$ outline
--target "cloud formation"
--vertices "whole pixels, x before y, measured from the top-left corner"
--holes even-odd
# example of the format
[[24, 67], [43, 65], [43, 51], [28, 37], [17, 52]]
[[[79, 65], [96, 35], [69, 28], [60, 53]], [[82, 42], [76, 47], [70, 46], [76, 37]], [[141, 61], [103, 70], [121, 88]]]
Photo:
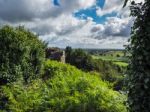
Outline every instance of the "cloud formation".
[[82, 8], [86, 8], [91, 6], [95, 4], [97, 2], [94, 0], [61, 0], [60, 2], [61, 6], [59, 8], [55, 6], [51, 0], [0, 0], [0, 18], [3, 20], [10, 22], [30, 21], [36, 19], [43, 19], [51, 17], [56, 17], [63, 13], [64, 14], [69, 14], [73, 12]]
[[69, 45], [73, 47], [96, 48], [122, 48], [123, 44], [127, 41], [130, 33], [130, 28], [133, 22], [132, 19], [128, 17], [129, 11], [128, 9], [122, 9], [122, 2], [119, 0], [106, 0], [105, 4], [103, 9], [97, 6], [96, 11], [98, 16], [102, 16], [113, 12], [117, 12], [115, 17], [107, 17], [106, 21], [102, 23], [98, 23], [94, 22], [92, 17], [87, 17], [87, 19], [79, 19], [73, 16], [73, 13], [82, 9], [90, 8], [92, 6], [96, 6], [96, 0], [59, 0], [61, 6], [55, 6], [51, 0], [0, 0], [0, 25], [9, 24], [14, 26], [23, 25], [27, 28], [31, 29], [34, 32], [40, 35], [40, 39], [44, 40], [49, 42], [49, 46], [65, 47]]
[[[50, 42], [50, 45], [56, 46], [56, 45], [60, 47], [60, 46], [64, 47], [68, 45], [70, 45], [74, 47], [90, 47], [95, 48], [93, 47], [104, 48], [118, 48], [116, 47], [122, 48], [129, 36], [130, 32], [130, 28], [132, 21], [128, 18], [122, 20], [121, 18], [114, 17], [108, 18], [108, 20], [103, 24], [98, 24], [95, 22], [93, 22], [92, 18], [88, 18], [87, 20], [80, 20], [70, 15], [70, 16], [67, 17], [67, 19], [64, 14], [63, 16], [59, 17], [59, 19], [55, 19], [57, 20], [52, 22], [56, 23], [58, 24], [52, 25], [54, 24], [49, 24], [49, 28], [46, 29], [51, 29], [50, 32], [47, 32], [48, 35], [46, 36], [41, 36], [41, 38], [46, 40]], [[66, 18], [66, 20], [66, 22], [58, 20], [63, 20]], [[42, 28], [42, 26], [39, 26], [39, 28]], [[44, 34], [46, 33], [45, 31]]]

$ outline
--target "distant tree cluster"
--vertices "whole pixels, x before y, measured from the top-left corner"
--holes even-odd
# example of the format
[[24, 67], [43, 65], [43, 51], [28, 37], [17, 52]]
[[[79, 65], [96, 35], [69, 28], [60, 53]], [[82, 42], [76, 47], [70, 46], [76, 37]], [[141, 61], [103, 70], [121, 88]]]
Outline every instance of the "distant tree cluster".
[[74, 51], [71, 47], [67, 46], [69, 47], [66, 47], [65, 51], [66, 55], [66, 62], [77, 67], [77, 68], [90, 71], [91, 70], [93, 70], [92, 62], [92, 58], [91, 55], [90, 55], [81, 49], [74, 49]]

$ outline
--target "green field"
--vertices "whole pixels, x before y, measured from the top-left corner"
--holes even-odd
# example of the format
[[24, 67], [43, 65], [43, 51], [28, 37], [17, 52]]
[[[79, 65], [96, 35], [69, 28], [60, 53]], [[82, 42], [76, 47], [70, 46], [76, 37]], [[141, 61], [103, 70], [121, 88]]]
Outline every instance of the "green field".
[[127, 67], [128, 65], [127, 61], [128, 63], [128, 58], [126, 57], [124, 57], [124, 55], [123, 51], [111, 51], [106, 53], [105, 53], [101, 55], [92, 55], [92, 58], [95, 59], [100, 59], [106, 61], [110, 61], [114, 63], [116, 65], [122, 66], [123, 67]]
[[118, 65], [123, 67], [127, 67], [128, 65], [128, 63], [124, 62], [112, 62], [116, 65]]

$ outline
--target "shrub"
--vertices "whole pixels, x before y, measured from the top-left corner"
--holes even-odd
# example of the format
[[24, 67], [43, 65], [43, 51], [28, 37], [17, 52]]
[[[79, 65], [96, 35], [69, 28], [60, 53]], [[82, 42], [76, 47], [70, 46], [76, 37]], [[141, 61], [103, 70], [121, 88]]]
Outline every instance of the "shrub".
[[53, 61], [48, 61], [45, 63], [46, 69], [47, 70], [49, 70], [49, 74], [51, 77], [46, 80], [42, 81], [43, 80], [36, 80], [32, 82], [32, 83], [25, 86], [21, 84], [17, 83], [13, 84], [13, 86], [3, 86], [3, 91], [7, 97], [8, 98], [8, 102], [6, 108], [7, 110], [29, 112], [29, 111], [36, 112], [44, 112], [42, 111], [51, 112], [127, 112], [124, 103], [125, 96], [115, 91], [110, 88], [109, 83], [104, 82], [95, 75], [92, 75], [88, 73], [83, 72], [72, 66], [65, 64], [60, 63]]
[[[42, 97], [42, 92], [43, 88], [42, 81], [40, 80], [35, 80], [35, 81], [31, 83], [28, 85], [23, 85], [23, 83], [21, 82], [15, 82], [6, 86], [2, 86], [2, 95], [3, 93], [2, 100], [0, 102], [3, 106], [0, 110], [6, 111], [7, 109], [7, 111], [20, 112], [37, 112], [36, 109], [39, 108], [40, 104], [43, 102]], [[4, 103], [6, 104], [3, 103], [6, 98], [8, 100]]]
[[73, 67], [66, 64], [63, 64], [52, 61], [47, 61], [46, 63], [46, 67], [49, 68], [49, 73], [53, 73], [53, 77], [45, 82], [51, 87], [50, 94], [52, 94], [45, 99], [49, 100], [45, 103], [43, 105], [51, 106], [52, 110], [56, 111], [57, 112], [62, 112], [66, 111], [71, 112], [92, 112], [90, 111], [97, 112], [125, 112], [126, 110], [125, 105], [124, 107], [123, 101], [125, 97], [117, 92], [108, 87], [110, 87], [109, 83], [104, 82], [97, 76], [87, 73], [81, 71]]
[[34, 78], [40, 75], [42, 71], [42, 64], [44, 60], [45, 55], [44, 50], [44, 44], [39, 40], [38, 40], [37, 36], [30, 32], [31, 31], [26, 30], [22, 27], [13, 28], [8, 26], [4, 26], [4, 27], [0, 29], [0, 71], [0, 85], [5, 84], [9, 82], [15, 81], [18, 79], [24, 79], [26, 82], [33, 78]]

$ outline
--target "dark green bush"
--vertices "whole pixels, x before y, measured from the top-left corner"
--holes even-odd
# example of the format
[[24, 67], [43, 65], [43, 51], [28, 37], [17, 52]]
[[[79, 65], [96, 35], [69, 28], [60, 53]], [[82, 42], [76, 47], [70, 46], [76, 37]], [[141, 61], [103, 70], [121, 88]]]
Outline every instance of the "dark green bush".
[[66, 51], [65, 49], [66, 55], [66, 62], [77, 67], [78, 68], [86, 71], [90, 71], [93, 70], [92, 62], [92, 58], [91, 55], [90, 55], [81, 49], [74, 49], [73, 51], [71, 47], [66, 47]]
[[29, 81], [29, 80], [39, 76], [41, 74], [42, 70], [42, 64], [44, 60], [45, 56], [44, 49], [44, 44], [39, 40], [38, 40], [37, 36], [22, 27], [13, 28], [8, 26], [4, 26], [4, 27], [0, 29], [0, 85], [5, 84], [9, 82], [15, 81], [18, 79], [22, 80], [23, 78], [25, 82]]
[[[134, 0], [133, 0], [130, 7], [131, 9], [131, 14], [135, 19], [134, 25], [133, 25], [131, 33], [130, 45], [128, 47], [128, 51], [132, 54], [130, 57], [130, 62], [129, 66], [127, 79], [128, 83], [128, 99], [129, 107], [130, 112], [150, 112], [150, 0], [144, 0], [144, 3], [135, 3]], [[125, 4], [126, 6], [126, 4], [128, 0], [126, 0]]]

